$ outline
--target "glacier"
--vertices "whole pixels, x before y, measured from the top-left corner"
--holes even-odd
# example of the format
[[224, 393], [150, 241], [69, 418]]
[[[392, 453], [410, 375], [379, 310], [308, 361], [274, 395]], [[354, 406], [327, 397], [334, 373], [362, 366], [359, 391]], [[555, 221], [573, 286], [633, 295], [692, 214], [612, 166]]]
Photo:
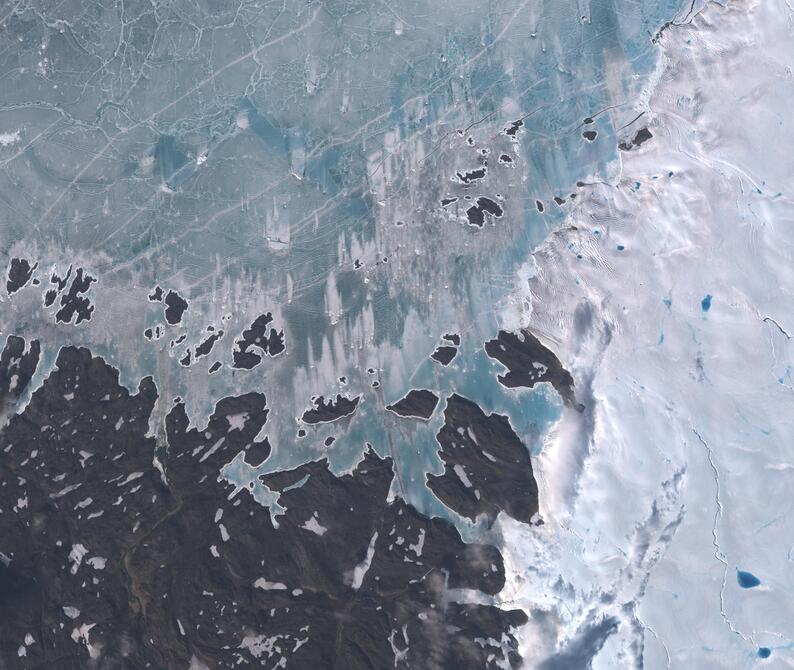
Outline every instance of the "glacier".
[[[107, 631], [74, 590], [57, 612], [76, 612], [65, 639], [88, 660], [131, 646], [143, 657], [201, 669], [222, 662], [314, 664], [334, 645], [305, 599], [335, 593], [352, 611], [383, 584], [406, 589], [428, 577], [459, 630], [466, 616], [499, 616], [505, 634], [451, 638], [428, 594], [395, 614], [371, 655], [408, 668], [439, 635], [446, 653], [478, 647], [490, 666], [552, 669], [794, 667], [791, 498], [792, 278], [790, 97], [794, 97], [794, 9], [787, 0], [616, 2], [601, 0], [458, 2], [269, 2], [262, 0], [89, 3], [30, 0], [0, 6], [0, 239], [7, 282], [0, 295], [3, 479], [7, 537], [0, 545], [4, 569], [39, 540], [27, 528], [71, 529], [51, 556], [82, 546], [95, 582], [118, 578], [117, 601], [137, 603]], [[178, 645], [201, 610], [190, 598], [157, 612], [157, 653], [133, 633], [136, 606], [146, 610], [148, 584], [159, 584], [147, 561], [177, 566], [168, 550], [170, 522], [186, 531], [186, 576], [228, 565], [227, 604], [260, 599], [242, 615], [235, 654]], [[133, 466], [90, 480], [99, 437], [86, 437], [67, 462], [44, 458], [46, 434], [72, 444], [70, 412], [97, 426], [116, 463], [137, 443]], [[545, 382], [509, 386], [492, 347], [524, 328], [546, 349], [527, 374]], [[533, 465], [508, 485], [487, 480], [496, 456], [487, 442], [524, 448]], [[274, 553], [253, 577], [239, 567], [281, 542], [317, 570], [308, 578]], [[247, 619], [272, 607], [305, 614], [271, 635]], [[32, 663], [42, 648], [28, 632], [8, 644], [14, 662]], [[105, 485], [146, 495], [146, 505], [112, 503]], [[437, 400], [415, 414], [392, 411], [420, 391]], [[394, 603], [384, 598], [359, 617], [369, 623]], [[115, 519], [95, 537], [83, 527], [103, 516]], [[205, 485], [211, 493], [196, 511], [185, 502]], [[453, 566], [438, 557], [445, 543], [461, 553]], [[100, 412], [106, 394], [124, 406]], [[339, 582], [317, 578], [331, 564]]]
[[[662, 53], [645, 98], [655, 140], [640, 152], [623, 152], [615, 181], [594, 186], [569, 214], [563, 234], [550, 237], [534, 251], [538, 276], [530, 282], [533, 326], [546, 334], [588, 389], [593, 413], [582, 418], [569, 410], [551, 432], [538, 459], [541, 511], [547, 523], [538, 534], [506, 519], [501, 527], [513, 572], [506, 600], [534, 610], [523, 643], [548, 655], [537, 667], [751, 668], [768, 661], [774, 667], [791, 667], [794, 603], [789, 594], [792, 566], [790, 495], [794, 414], [791, 410], [792, 214], [789, 178], [794, 168], [786, 139], [791, 136], [792, 63], [794, 14], [787, 2], [710, 3], [690, 24], [668, 28], [659, 42]], [[748, 570], [761, 584], [744, 590], [741, 577]]]

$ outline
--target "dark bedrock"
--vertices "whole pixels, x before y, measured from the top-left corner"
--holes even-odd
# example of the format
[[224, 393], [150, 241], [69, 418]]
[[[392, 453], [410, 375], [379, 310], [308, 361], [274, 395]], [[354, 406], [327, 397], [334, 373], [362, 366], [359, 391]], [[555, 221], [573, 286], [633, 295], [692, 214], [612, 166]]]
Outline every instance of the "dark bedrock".
[[507, 417], [495, 413], [487, 415], [475, 402], [454, 393], [448, 400], [444, 413], [445, 422], [435, 438], [440, 446], [439, 455], [444, 463], [444, 473], [440, 475], [428, 475], [428, 486], [442, 502], [457, 513], [474, 521], [483, 514], [492, 524], [501, 510], [520, 522], [529, 523], [538, 510], [538, 489], [535, 481], [529, 452], [511, 426]]
[[425, 517], [399, 498], [388, 499], [393, 477], [392, 462], [369, 449], [352, 473], [336, 477], [322, 460], [260, 478], [263, 484], [280, 494], [285, 513], [273, 517], [245, 489], [236, 494], [217, 469], [242, 449], [251, 463], [266, 458], [270, 447], [255, 438], [268, 417], [265, 397], [256, 393], [219, 400], [206, 429], [188, 428], [183, 404], [177, 403], [167, 416], [167, 446], [149, 436], [149, 421], [158, 393], [148, 377], [133, 394], [118, 384], [118, 372], [85, 349], [62, 348], [53, 372], [0, 434], [0, 648], [1, 664], [13, 668], [189, 667], [192, 659], [211, 667], [273, 667], [283, 658], [292, 668], [495, 668], [519, 663], [513, 629], [527, 620], [522, 611], [448, 601], [447, 588], [468, 588], [495, 595], [506, 579], [501, 555], [494, 546], [465, 543], [450, 522]]
[[510, 388], [524, 387], [533, 388], [537, 383], [547, 382], [551, 384], [567, 406], [573, 407], [580, 412], [584, 410], [584, 405], [577, 403], [574, 391], [574, 381], [572, 376], [563, 366], [555, 354], [547, 348], [527, 328], [515, 333], [500, 330], [496, 338], [485, 343], [485, 350], [488, 356], [496, 360], [508, 369], [507, 375], [498, 375], [498, 381], [504, 386]]
[[429, 419], [432, 415], [439, 401], [439, 397], [434, 393], [426, 389], [411, 389], [404, 397], [395, 403], [386, 406], [386, 409], [402, 417], [411, 418]]

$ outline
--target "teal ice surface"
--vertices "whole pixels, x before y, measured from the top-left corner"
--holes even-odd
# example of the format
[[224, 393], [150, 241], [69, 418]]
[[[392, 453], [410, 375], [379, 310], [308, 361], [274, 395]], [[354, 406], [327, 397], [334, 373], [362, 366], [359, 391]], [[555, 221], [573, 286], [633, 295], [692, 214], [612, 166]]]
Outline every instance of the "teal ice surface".
[[[84, 344], [120, 369], [122, 381], [133, 389], [143, 375], [153, 375], [163, 400], [154, 421], [159, 421], [176, 396], [184, 398], [195, 424], [202, 424], [219, 397], [251, 390], [265, 391], [272, 409], [268, 431], [275, 448], [269, 469], [327, 455], [338, 471], [354, 466], [366, 441], [397, 457], [402, 483], [421, 508], [440, 508], [423, 485], [425, 473], [439, 468], [434, 437], [440, 419], [408, 430], [384, 415], [364, 367], [378, 367], [386, 403], [417, 387], [461, 393], [489, 410], [505, 413], [534, 452], [559, 412], [558, 400], [544, 391], [519, 393], [502, 390], [481, 347], [501, 326], [505, 299], [526, 280], [518, 271], [534, 248], [565, 215], [551, 199], [573, 193], [577, 179], [610, 179], [618, 128], [638, 115], [636, 102], [654, 67], [653, 36], [665, 22], [688, 11], [680, 2], [529, 1], [461, 2], [197, 2], [89, 4], [76, 0], [53, 3], [33, 1], [0, 9], [0, 58], [4, 75], [0, 103], [0, 226], [4, 255], [38, 259], [44, 284], [52, 267], [82, 266], [99, 279], [89, 294], [97, 308], [90, 323], [57, 327], [41, 301], [41, 288], [25, 287], [0, 315], [2, 331], [41, 336], [50, 367], [61, 344]], [[321, 429], [296, 442], [297, 418], [309, 405], [312, 394], [364, 394], [360, 409], [330, 449], [319, 449]], [[229, 370], [233, 341], [255, 316], [271, 310], [286, 334], [287, 353], [248, 372]], [[143, 329], [163, 323], [162, 306], [146, 300], [154, 284], [176, 289], [192, 301], [183, 324], [153, 343], [142, 338]], [[499, 197], [506, 215], [478, 230], [467, 225], [462, 208], [441, 211], [440, 198], [467, 194]], [[427, 360], [444, 331], [462, 333], [462, 350], [448, 370]], [[184, 369], [177, 360], [205, 337], [208, 324], [226, 331], [210, 356]], [[456, 171], [476, 167], [480, 149], [490, 149], [488, 177], [468, 190], [450, 180]], [[580, 125], [586, 116], [596, 116], [597, 142], [583, 142]], [[500, 130], [522, 116], [525, 122], [514, 145]], [[514, 169], [497, 166], [501, 151], [515, 156]], [[210, 378], [205, 371], [216, 358], [228, 364]], [[343, 373], [351, 379], [344, 390], [334, 384]], [[181, 347], [168, 344], [184, 332], [188, 337]], [[545, 202], [546, 214], [537, 213], [535, 199]]]
[[[307, 427], [307, 437], [297, 440], [294, 432], [276, 438], [276, 447], [272, 456], [258, 468], [250, 468], [240, 461], [225, 471], [224, 476], [230, 481], [243, 488], [252, 484], [259, 490], [258, 474], [292, 468], [311, 459], [328, 458], [330, 468], [339, 473], [352, 470], [360, 459], [363, 445], [370, 443], [380, 455], [394, 458], [396, 472], [395, 489], [425, 513], [452, 519], [465, 531], [473, 533], [477, 526], [459, 518], [438, 501], [425, 485], [427, 473], [443, 473], [443, 464], [437, 454], [439, 446], [435, 438], [443, 423], [443, 410], [449, 393], [456, 392], [476, 402], [486, 412], [507, 415], [511, 424], [536, 457], [541, 452], [543, 435], [560, 416], [561, 404], [557, 396], [542, 387], [535, 390], [507, 390], [498, 383], [494, 368], [481, 347], [464, 346], [451, 365], [444, 368], [428, 360], [420, 367], [413, 379], [413, 387], [431, 389], [441, 398], [434, 416], [428, 421], [401, 418], [384, 410], [384, 405], [400, 399], [388, 397], [382, 403], [374, 394], [365, 399], [354, 416], [332, 424]], [[330, 434], [339, 436], [330, 448], [322, 448], [323, 439]]]

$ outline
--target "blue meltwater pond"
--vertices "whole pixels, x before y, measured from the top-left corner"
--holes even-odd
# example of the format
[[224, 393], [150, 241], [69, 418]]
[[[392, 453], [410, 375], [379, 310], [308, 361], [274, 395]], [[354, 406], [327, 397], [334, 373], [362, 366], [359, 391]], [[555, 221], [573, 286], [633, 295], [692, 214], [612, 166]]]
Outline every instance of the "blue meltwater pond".
[[738, 570], [737, 573], [737, 581], [740, 587], [744, 589], [748, 589], [753, 588], [758, 586], [762, 583], [756, 576], [749, 572]]

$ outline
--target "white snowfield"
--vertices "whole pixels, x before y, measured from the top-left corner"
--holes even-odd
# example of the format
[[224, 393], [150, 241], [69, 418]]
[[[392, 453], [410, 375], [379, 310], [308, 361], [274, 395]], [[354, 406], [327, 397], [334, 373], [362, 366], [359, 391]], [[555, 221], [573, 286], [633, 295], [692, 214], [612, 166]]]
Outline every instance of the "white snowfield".
[[[549, 342], [575, 375], [578, 395], [589, 408], [583, 416], [567, 411], [536, 461], [543, 526], [530, 529], [502, 518], [510, 580], [502, 599], [531, 611], [531, 621], [521, 632], [526, 668], [685, 668], [689, 670], [794, 667], [794, 389], [792, 352], [794, 329], [794, 10], [787, 0], [709, 4], [689, 25], [666, 28], [658, 43], [661, 53], [655, 84], [640, 108], [654, 138], [623, 155], [619, 182], [588, 187], [561, 234], [552, 236], [536, 251], [537, 275], [531, 282], [531, 326]], [[749, 571], [761, 581], [755, 588], [740, 588], [736, 571]]]

